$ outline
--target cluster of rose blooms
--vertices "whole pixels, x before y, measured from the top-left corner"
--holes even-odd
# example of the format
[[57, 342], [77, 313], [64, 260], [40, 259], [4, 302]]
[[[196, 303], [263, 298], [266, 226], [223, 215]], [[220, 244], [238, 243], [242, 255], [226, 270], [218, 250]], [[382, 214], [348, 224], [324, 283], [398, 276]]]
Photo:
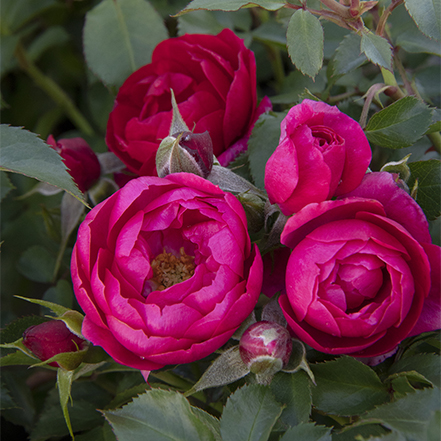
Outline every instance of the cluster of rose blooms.
[[[372, 151], [360, 125], [351, 118], [325, 103], [306, 100], [290, 109], [281, 126], [280, 142], [265, 167], [265, 188], [270, 204], [276, 204], [287, 219], [280, 236], [280, 243], [264, 254], [250, 240], [245, 211], [238, 199], [202, 177], [186, 172], [157, 177], [155, 158], [160, 141], [168, 136], [172, 119], [171, 88], [174, 92], [183, 119], [194, 133], [209, 132], [217, 159], [224, 167], [247, 148], [247, 141], [257, 117], [272, 107], [267, 97], [257, 104], [255, 56], [232, 31], [225, 30], [218, 35], [187, 35], [161, 42], [153, 53], [152, 62], [132, 74], [121, 87], [108, 123], [106, 143], [126, 166], [129, 173], [121, 189], [92, 209], [80, 226], [72, 257], [71, 271], [75, 294], [85, 314], [82, 330], [84, 337], [103, 348], [115, 361], [147, 372], [170, 364], [189, 363], [207, 356], [225, 344], [254, 309], [261, 294], [271, 297], [280, 292], [279, 303], [291, 335], [320, 352], [370, 358], [392, 352], [404, 338], [440, 328], [440, 247], [432, 245], [427, 221], [420, 207], [404, 189], [396, 175], [368, 170]], [[83, 140], [48, 140], [61, 153], [80, 189], [85, 192], [100, 174], [99, 163]]]

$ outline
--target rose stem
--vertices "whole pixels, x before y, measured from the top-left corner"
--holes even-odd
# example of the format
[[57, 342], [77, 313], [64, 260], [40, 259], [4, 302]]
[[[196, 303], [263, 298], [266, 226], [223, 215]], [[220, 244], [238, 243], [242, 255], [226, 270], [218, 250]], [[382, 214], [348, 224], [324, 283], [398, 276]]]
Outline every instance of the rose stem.
[[41, 71], [30, 58], [21, 42], [18, 42], [15, 53], [21, 68], [33, 79], [35, 83], [51, 97], [59, 106], [63, 108], [67, 115], [78, 129], [87, 135], [92, 135], [94, 131], [89, 123], [77, 108], [69, 96], [61, 89], [59, 85]]

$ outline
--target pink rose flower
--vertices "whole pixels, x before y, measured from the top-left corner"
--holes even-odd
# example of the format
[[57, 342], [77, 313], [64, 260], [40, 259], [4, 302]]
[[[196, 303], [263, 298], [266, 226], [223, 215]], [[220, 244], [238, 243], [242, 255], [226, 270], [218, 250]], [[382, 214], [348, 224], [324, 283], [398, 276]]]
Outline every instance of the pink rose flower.
[[265, 187], [271, 203], [278, 204], [283, 214], [290, 215], [296, 212], [309, 203], [320, 202], [351, 191], [359, 185], [370, 163], [372, 154], [368, 141], [361, 127], [357, 122], [334, 107], [322, 102], [306, 100], [290, 109], [281, 124], [281, 133], [279, 145], [266, 164], [265, 175]]
[[390, 352], [406, 337], [441, 328], [440, 257], [440, 247], [431, 244], [427, 221], [421, 209], [413, 199], [395, 183], [390, 173], [368, 173], [358, 188], [340, 199], [309, 204], [288, 220], [281, 237], [281, 242], [292, 249], [286, 272], [286, 294], [280, 298], [280, 304], [290, 328], [297, 337], [319, 351], [335, 354], [348, 354], [358, 357], [373, 357]]
[[165, 178], [141, 177], [133, 180], [92, 210], [80, 226], [71, 264], [72, 277], [76, 296], [86, 315], [82, 327], [82, 334], [95, 345], [101, 345], [117, 362], [142, 370], [156, 370], [168, 364], [188, 363], [209, 355], [225, 343], [254, 308], [261, 290], [263, 267], [257, 246], [251, 247], [244, 210], [237, 199], [204, 179], [192, 174], [176, 173]]
[[63, 158], [63, 162], [69, 170], [68, 170], [81, 192], [87, 191], [100, 177], [101, 169], [97, 156], [85, 140], [79, 137], [56, 140], [51, 134], [47, 139], [47, 143]]
[[[71, 332], [62, 320], [53, 320], [27, 328], [23, 334], [23, 345], [33, 353], [40, 360], [45, 361], [60, 353], [71, 352], [75, 352], [83, 348], [86, 343], [86, 341]], [[59, 367], [58, 362], [53, 362], [48, 365], [55, 367]]]
[[[106, 140], [108, 146], [127, 166], [129, 170], [139, 175], [157, 176], [155, 162], [156, 152], [162, 139], [168, 136], [172, 119], [171, 93], [169, 89], [173, 89], [181, 115], [189, 128], [196, 133], [209, 132], [212, 140], [214, 153], [219, 159], [222, 165], [226, 165], [239, 153], [247, 147], [247, 140], [253, 125], [258, 116], [271, 106], [268, 98], [264, 99], [258, 110], [256, 106], [256, 67], [254, 55], [232, 31], [225, 29], [216, 36], [210, 35], [193, 34], [165, 40], [156, 47], [153, 53], [151, 63], [139, 69], [130, 76], [121, 87], [117, 95], [114, 108], [109, 117]], [[222, 159], [222, 152], [231, 151]]]

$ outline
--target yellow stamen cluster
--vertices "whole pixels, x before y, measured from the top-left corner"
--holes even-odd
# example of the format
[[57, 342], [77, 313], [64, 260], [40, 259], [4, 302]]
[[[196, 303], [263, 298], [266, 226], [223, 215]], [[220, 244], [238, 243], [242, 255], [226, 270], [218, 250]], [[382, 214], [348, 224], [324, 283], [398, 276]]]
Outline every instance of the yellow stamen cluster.
[[182, 246], [180, 249], [180, 256], [178, 257], [171, 253], [167, 253], [165, 250], [154, 259], [151, 264], [153, 270], [154, 276], [151, 280], [158, 285], [157, 290], [161, 291], [178, 283], [180, 283], [188, 279], [193, 276], [195, 267], [194, 262], [194, 256], [190, 256], [186, 254]]

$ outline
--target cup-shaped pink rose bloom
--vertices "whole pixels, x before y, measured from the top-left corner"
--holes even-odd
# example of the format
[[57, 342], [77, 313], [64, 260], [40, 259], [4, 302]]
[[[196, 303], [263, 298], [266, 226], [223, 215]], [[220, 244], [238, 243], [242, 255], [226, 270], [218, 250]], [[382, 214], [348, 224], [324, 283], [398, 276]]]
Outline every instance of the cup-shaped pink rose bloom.
[[280, 240], [293, 250], [287, 264], [286, 283], [287, 294], [282, 296], [279, 301], [289, 326], [297, 337], [319, 351], [335, 354], [348, 354], [358, 357], [374, 357], [391, 351], [406, 337], [441, 328], [440, 287], [440, 247], [431, 244], [427, 221], [422, 211], [415, 201], [395, 183], [390, 173], [368, 173], [358, 189], [337, 200], [309, 204], [288, 220]]
[[167, 364], [188, 363], [209, 355], [225, 343], [254, 308], [261, 290], [263, 267], [258, 247], [251, 245], [244, 211], [237, 198], [194, 174], [176, 173], [165, 178], [141, 177], [133, 180], [93, 209], [80, 226], [71, 264], [72, 277], [76, 296], [86, 315], [82, 327], [82, 334], [95, 345], [100, 345], [119, 363], [143, 370], [156, 370]]
[[162, 139], [168, 136], [172, 119], [171, 89], [173, 89], [180, 113], [190, 130], [196, 133], [209, 132], [213, 143], [213, 150], [222, 165], [226, 165], [241, 151], [247, 149], [247, 141], [252, 127], [259, 114], [272, 106], [267, 97], [257, 109], [256, 80], [256, 67], [254, 55], [231, 30], [226, 29], [217, 35], [189, 34], [161, 42], [154, 50], [151, 63], [142, 67], [132, 74], [119, 89], [114, 108], [109, 117], [106, 138], [107, 145], [127, 166], [129, 170], [139, 175], [157, 176], [155, 162], [156, 152]]
[[71, 175], [78, 187], [83, 193], [89, 189], [100, 177], [101, 169], [99, 161], [95, 153], [89, 145], [84, 139], [79, 137], [75, 138], [67, 138], [56, 140], [51, 134], [46, 141], [62, 158]]
[[337, 108], [322, 102], [306, 100], [292, 108], [282, 122], [279, 145], [266, 164], [265, 173], [265, 188], [272, 204], [278, 204], [283, 214], [290, 215], [296, 212], [309, 203], [320, 202], [353, 190], [359, 185], [370, 163], [372, 154], [368, 141], [360, 125]]

